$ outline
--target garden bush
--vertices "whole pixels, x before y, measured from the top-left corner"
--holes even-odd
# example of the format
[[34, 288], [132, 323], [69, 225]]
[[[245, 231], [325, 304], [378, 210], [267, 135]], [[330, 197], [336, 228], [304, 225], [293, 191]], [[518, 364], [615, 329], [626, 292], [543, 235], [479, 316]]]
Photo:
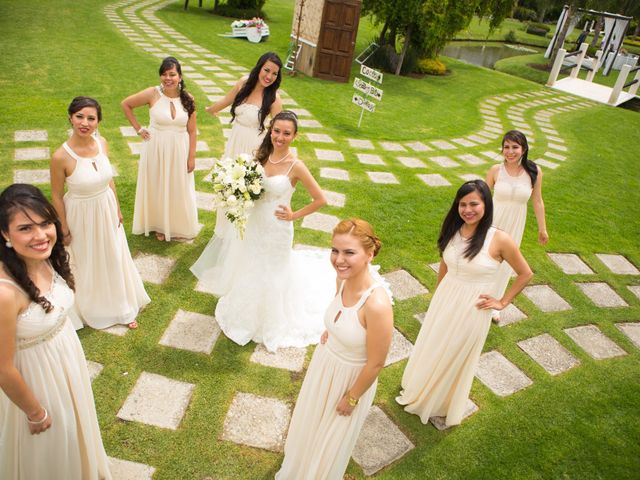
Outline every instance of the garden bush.
[[513, 17], [514, 18], [521, 21], [531, 21], [536, 20], [537, 14], [535, 10], [520, 6], [514, 10]]
[[514, 30], [509, 30], [509, 31], [505, 36], [504, 38], [507, 43], [517, 43], [517, 39], [516, 34]]
[[219, 4], [214, 8], [213, 13], [222, 16], [240, 19], [249, 19], [255, 17], [260, 17], [264, 18], [264, 14], [262, 10], [266, 0], [227, 0], [226, 4]]
[[437, 58], [425, 58], [419, 59], [416, 63], [416, 67], [415, 71], [418, 73], [433, 75], [445, 75], [447, 70], [445, 65]]
[[540, 23], [530, 23], [526, 29], [526, 33], [545, 37], [550, 30], [550, 28], [548, 25]]

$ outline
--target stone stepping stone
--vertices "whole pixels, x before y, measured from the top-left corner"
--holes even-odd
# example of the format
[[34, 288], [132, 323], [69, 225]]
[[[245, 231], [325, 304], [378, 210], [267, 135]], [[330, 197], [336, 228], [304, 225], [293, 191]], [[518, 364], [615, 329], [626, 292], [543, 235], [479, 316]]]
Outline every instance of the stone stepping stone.
[[337, 161], [341, 162], [344, 161], [344, 156], [341, 151], [331, 150], [315, 149], [316, 156], [319, 160], [332, 161]]
[[632, 285], [626, 287], [634, 294], [634, 295], [640, 299], [640, 285], [636, 286], [630, 286]]
[[372, 182], [380, 184], [398, 184], [400, 183], [393, 173], [387, 172], [366, 172]]
[[120, 126], [119, 129], [123, 137], [137, 137], [138, 135], [134, 128], [130, 126]]
[[552, 143], [549, 143], [548, 145], [548, 149], [549, 148], [565, 152], [568, 150], [566, 146]]
[[109, 464], [109, 468], [111, 475], [114, 480], [151, 480], [156, 469], [154, 467], [144, 464], [112, 457], [108, 457]]
[[482, 151], [484, 152], [479, 152], [483, 155], [492, 160], [494, 160], [496, 161], [500, 159], [500, 152], [492, 151]]
[[500, 311], [499, 319], [496, 323], [499, 327], [503, 327], [520, 321], [526, 319], [527, 317], [524, 313], [513, 304], [509, 304], [504, 309]]
[[215, 202], [216, 203], [214, 194], [206, 192], [196, 191], [196, 202], [197, 208], [208, 211], [212, 211], [216, 210]]
[[300, 127], [309, 128], [322, 128], [322, 124], [318, 121], [313, 119], [300, 119], [299, 118], [298, 123]]
[[401, 269], [382, 275], [389, 283], [394, 299], [399, 300], [403, 300], [429, 293], [425, 287], [406, 270]]
[[50, 173], [49, 169], [34, 169], [24, 170], [20, 169], [18, 170], [14, 170], [14, 178], [13, 182], [16, 183], [41, 184], [46, 184], [50, 183]]
[[458, 175], [459, 177], [460, 178], [466, 182], [467, 181], [476, 180], [480, 179], [481, 180], [485, 179], [483, 177], [477, 174], [471, 173], [467, 173], [469, 174], [464, 174]]
[[562, 161], [566, 160], [566, 156], [552, 152], [545, 152], [544, 155], [545, 156], [555, 160]]
[[326, 214], [315, 212], [304, 217], [302, 224], [302, 227], [314, 230], [330, 233], [332, 232], [334, 227], [339, 223], [340, 219], [333, 215]]
[[282, 100], [282, 104], [285, 105], [298, 105], [298, 103], [294, 100], [291, 98], [283, 98]]
[[547, 136], [547, 140], [552, 142], [560, 144], [564, 144], [565, 143], [564, 139], [560, 138], [561, 137]]
[[101, 364], [90, 360], [86, 360], [88, 372], [89, 371], [90, 380], [92, 383], [99, 374], [100, 374], [104, 367], [105, 366]]
[[398, 161], [399, 161], [405, 166], [409, 168], [426, 168], [427, 166], [423, 161], [417, 158], [413, 157], [408, 157], [400, 156], [402, 157], [397, 157]]
[[360, 163], [370, 165], [386, 165], [386, 164], [379, 155], [373, 154], [358, 153], [356, 155]]
[[348, 141], [350, 146], [355, 148], [368, 149], [374, 149], [374, 145], [373, 144], [370, 140], [366, 140], [354, 139], [349, 138]]
[[130, 330], [126, 325], [121, 324], [117, 324], [110, 327], [100, 330], [103, 332], [109, 333], [109, 334], [122, 337], [126, 335]]
[[[222, 71], [222, 69], [221, 67], [208, 65], [209, 66], [203, 66], [203, 68], [205, 71], [209, 71], [216, 72]], [[184, 67], [183, 68], [184, 70]]]
[[143, 146], [143, 142], [127, 142], [130, 149], [130, 152], [134, 155], [140, 155]]
[[[446, 417], [442, 416], [435, 416], [428, 419], [434, 427], [440, 431], [443, 431], [447, 429], [452, 427], [446, 425]], [[473, 414], [478, 411], [478, 407], [471, 399], [467, 399], [465, 410], [463, 414], [462, 419], [463, 420], [467, 418]]]
[[195, 78], [194, 83], [201, 86], [214, 86], [215, 84], [215, 82], [211, 80], [207, 79], [196, 79]]
[[128, 421], [134, 421], [163, 428], [175, 430], [177, 429], [185, 413], [191, 398], [195, 385], [172, 379], [156, 374], [143, 371], [121, 409], [117, 414], [118, 418]]
[[467, 147], [472, 147], [477, 145], [475, 143], [464, 138], [455, 138], [451, 140], [451, 141], [456, 143], [462, 146]]
[[405, 359], [409, 357], [413, 348], [413, 344], [394, 327], [391, 345], [385, 362], [385, 367], [387, 366]]
[[160, 256], [154, 254], [140, 253], [134, 258], [134, 262], [138, 270], [143, 281], [158, 284], [164, 283], [175, 266], [176, 260], [172, 258]]
[[14, 132], [14, 141], [17, 142], [47, 141], [48, 141], [48, 134], [47, 130], [18, 130]]
[[442, 140], [435, 140], [437, 141], [432, 141], [431, 144], [432, 144], [436, 147], [443, 150], [450, 150], [458, 148], [454, 145], [446, 141]]
[[497, 125], [493, 124], [490, 122], [485, 122], [486, 126], [485, 124], [484, 130], [491, 132], [498, 135], [502, 135], [504, 132], [504, 130], [501, 125]]
[[541, 310], [544, 312], [553, 312], [570, 310], [572, 307], [548, 285], [531, 285], [533, 286], [528, 286], [523, 289], [523, 294]]
[[200, 73], [192, 72], [194, 73], [189, 73], [186, 75], [188, 79], [201, 79], [206, 78], [204, 74]]
[[260, 396], [242, 392], [236, 392], [224, 421], [222, 439], [230, 441], [235, 443], [282, 453], [285, 438], [291, 415], [291, 408], [284, 402], [278, 399]]
[[223, 94], [224, 92], [223, 88], [210, 86], [201, 87], [201, 88], [204, 93], [211, 94], [215, 94], [213, 93], [219, 94]]
[[517, 345], [551, 375], [557, 375], [566, 371], [580, 364], [579, 360], [566, 349], [553, 337], [547, 333], [518, 342]]
[[632, 343], [638, 348], [640, 348], [640, 322], [631, 322], [629, 323], [617, 323], [616, 327], [627, 336]]
[[304, 116], [312, 116], [312, 115], [308, 110], [300, 108], [296, 108], [294, 109], [289, 109], [292, 111], [299, 117]]
[[610, 270], [615, 274], [630, 275], [640, 275], [640, 271], [625, 257], [621, 255], [615, 254], [596, 254], [596, 257]]
[[625, 307], [629, 305], [606, 283], [602, 282], [580, 282], [576, 284], [582, 291], [596, 306], [603, 307]]
[[14, 151], [14, 160], [18, 161], [31, 160], [48, 160], [50, 157], [50, 149], [47, 147], [31, 147], [27, 148], [16, 148]]
[[323, 178], [338, 180], [348, 181], [350, 180], [348, 171], [340, 169], [330, 168], [320, 168], [320, 176]]
[[[212, 72], [212, 74], [214, 77], [226, 79], [234, 79], [236, 78], [236, 76], [226, 72]], [[237, 82], [234, 80], [234, 84]]]
[[536, 163], [537, 164], [553, 170], [554, 170], [559, 167], [559, 164], [543, 159], [539, 159], [535, 161]]
[[417, 152], [419, 152], [432, 151], [433, 149], [429, 146], [419, 141], [414, 141], [416, 142], [407, 143], [406, 146]]
[[626, 352], [600, 331], [596, 325], [585, 325], [576, 327], [564, 329], [565, 333], [579, 346], [589, 354], [593, 359], [600, 360], [626, 355]]
[[477, 156], [473, 154], [464, 154], [462, 155], [458, 155], [457, 157], [465, 162], [470, 165], [478, 165], [483, 164], [486, 162], [484, 160]]
[[490, 143], [490, 139], [483, 137], [485, 136], [481, 136], [478, 134], [474, 134], [467, 136], [468, 137], [466, 138], [472, 142], [480, 144], [485, 144]]
[[372, 405], [363, 426], [353, 451], [352, 458], [363, 470], [364, 474], [368, 476], [372, 475], [381, 469], [401, 458], [415, 447], [393, 421], [376, 405]]
[[346, 199], [345, 194], [330, 191], [326, 190], [323, 190], [328, 205], [338, 207], [344, 207]]
[[434, 157], [430, 157], [429, 160], [444, 168], [450, 168], [459, 166], [459, 163], [456, 162], [450, 158], [446, 156], [438, 156]]
[[566, 274], [592, 274], [594, 273], [590, 267], [585, 263], [582, 260], [577, 254], [557, 253], [548, 253], [549, 258]]
[[169, 347], [203, 353], [210, 354], [220, 334], [220, 329], [214, 317], [198, 313], [186, 311], [179, 309], [161, 338], [159, 344]]
[[[207, 95], [207, 100], [213, 103], [217, 102], [218, 101], [223, 98], [224, 98], [224, 95], [220, 94], [216, 95]], [[223, 123], [221, 120], [221, 123], [225, 124], [229, 124], [230, 122], [230, 121], [227, 123]]]
[[196, 158], [196, 165], [195, 170], [198, 171], [208, 171], [212, 169], [217, 159], [209, 157], [204, 157], [202, 158]]
[[426, 184], [426, 185], [434, 187], [445, 186], [451, 186], [451, 183], [447, 180], [440, 174], [419, 174], [416, 176]]
[[258, 344], [250, 358], [251, 362], [263, 365], [269, 367], [284, 369], [295, 372], [302, 372], [307, 349], [294, 347], [280, 348], [274, 353], [268, 351], [262, 344]]
[[309, 133], [305, 134], [309, 141], [319, 143], [335, 143], [335, 142], [329, 135], [325, 134]]
[[390, 151], [406, 151], [405, 147], [398, 143], [390, 142], [380, 142], [380, 144], [383, 149], [383, 150]]
[[477, 378], [498, 396], [508, 396], [531, 385], [533, 382], [519, 369], [498, 351], [491, 351], [481, 355], [476, 375]]

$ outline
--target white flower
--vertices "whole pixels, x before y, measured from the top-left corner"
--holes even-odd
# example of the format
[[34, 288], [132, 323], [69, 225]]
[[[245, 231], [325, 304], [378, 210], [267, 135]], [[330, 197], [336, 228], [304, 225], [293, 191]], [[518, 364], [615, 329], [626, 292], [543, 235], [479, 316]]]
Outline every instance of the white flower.
[[235, 195], [229, 195], [226, 200], [227, 205], [231, 206], [230, 207], [235, 205], [237, 202], [237, 197], [236, 199]]

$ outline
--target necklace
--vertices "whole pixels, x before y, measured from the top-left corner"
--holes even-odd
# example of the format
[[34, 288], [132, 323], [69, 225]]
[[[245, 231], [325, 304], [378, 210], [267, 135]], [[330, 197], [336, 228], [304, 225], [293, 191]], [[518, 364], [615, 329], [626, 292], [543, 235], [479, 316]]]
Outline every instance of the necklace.
[[291, 151], [288, 152], [288, 153], [279, 160], [278, 161], [274, 161], [271, 159], [271, 155], [269, 155], [268, 159], [269, 163], [274, 164], [279, 164], [281, 163], [289, 157], [291, 153]]

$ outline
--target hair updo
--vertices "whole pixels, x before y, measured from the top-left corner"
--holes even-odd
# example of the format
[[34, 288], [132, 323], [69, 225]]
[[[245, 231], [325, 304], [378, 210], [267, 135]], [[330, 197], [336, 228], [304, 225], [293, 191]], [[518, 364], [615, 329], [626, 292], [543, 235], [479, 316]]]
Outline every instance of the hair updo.
[[373, 251], [373, 255], [376, 256], [381, 249], [382, 243], [373, 230], [372, 226], [367, 221], [357, 218], [351, 218], [340, 221], [333, 230], [333, 236], [344, 234], [352, 235], [358, 239], [363, 247], [367, 251]]

